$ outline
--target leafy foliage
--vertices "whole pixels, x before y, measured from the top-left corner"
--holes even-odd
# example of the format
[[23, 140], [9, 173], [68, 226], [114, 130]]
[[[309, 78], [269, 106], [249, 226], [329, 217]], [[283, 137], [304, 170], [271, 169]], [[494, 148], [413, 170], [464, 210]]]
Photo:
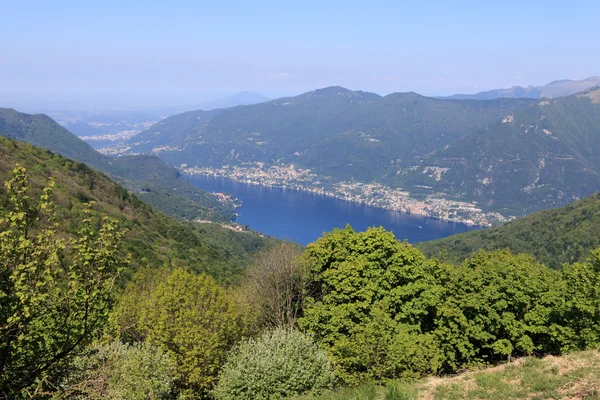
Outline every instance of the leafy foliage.
[[81, 399], [142, 400], [151, 399], [156, 400], [172, 398], [171, 393], [175, 378], [175, 371], [176, 365], [170, 356], [154, 346], [144, 343], [129, 345], [116, 341], [108, 343], [95, 343], [83, 354], [77, 357], [70, 366], [71, 370], [69, 376], [61, 384], [61, 391], [57, 393], [55, 397], [66, 399]]
[[62, 368], [68, 359], [91, 340], [95, 331], [105, 324], [113, 298], [112, 291], [117, 274], [128, 265], [118, 248], [124, 236], [116, 222], [105, 217], [99, 221], [93, 218], [89, 210], [83, 210], [83, 220], [76, 237], [68, 240], [58, 237], [58, 225], [52, 199], [54, 182], [50, 181], [38, 199], [29, 195], [31, 190], [25, 168], [18, 166], [13, 170], [13, 176], [6, 184], [8, 204], [0, 210], [0, 393], [5, 398], [20, 398], [28, 390], [44, 389], [49, 379]]
[[226, 353], [241, 335], [240, 319], [232, 299], [212, 278], [206, 275], [196, 275], [183, 269], [176, 269], [165, 277], [159, 276], [147, 286], [130, 285], [123, 295], [113, 317], [119, 336], [126, 340], [145, 341], [163, 350], [175, 360], [177, 365], [177, 389], [187, 398], [199, 398], [205, 396], [212, 387], [219, 369], [225, 358]]
[[550, 270], [528, 255], [514, 255], [507, 251], [479, 252], [455, 268], [424, 257], [418, 250], [404, 243], [397, 243], [392, 234], [381, 229], [372, 229], [357, 233], [348, 227], [327, 234], [306, 248], [307, 282], [305, 304], [299, 326], [315, 336], [318, 343], [326, 348], [338, 368], [338, 376], [344, 384], [353, 385], [375, 379], [414, 378], [435, 372], [454, 372], [477, 365], [501, 362], [512, 357], [533, 354], [553, 354], [600, 345], [600, 254], [597, 250], [587, 261], [569, 266], [560, 272]]
[[242, 343], [232, 351], [219, 376], [219, 381], [213, 393], [216, 400], [226, 400], [285, 399], [301, 394], [319, 394], [332, 387], [334, 377], [331, 366], [324, 352], [317, 347], [309, 337], [295, 330], [277, 329], [273, 331], [267, 331], [259, 339], [251, 339]]
[[[84, 164], [78, 163], [33, 146], [0, 138], [0, 179], [7, 179], [15, 163], [19, 163], [27, 168], [31, 177], [32, 191], [40, 194], [44, 183], [51, 176], [55, 177], [56, 217], [58, 234], [66, 237], [76, 235], [82, 222], [80, 212], [88, 201], [94, 200], [91, 210], [93, 215], [109, 216], [117, 221], [126, 232], [122, 242], [123, 249], [131, 255], [134, 269], [149, 267], [157, 268], [166, 265], [173, 268], [187, 266], [198, 272], [207, 272], [222, 281], [234, 282], [238, 280], [243, 267], [250, 262], [252, 255], [271, 241], [253, 233], [240, 233], [225, 229], [217, 225], [180, 222], [152, 209], [122, 187], [115, 183], [106, 176], [91, 169]], [[6, 193], [0, 192], [0, 205], [7, 201]], [[127, 270], [126, 277], [133, 271]]]
[[[328, 348], [340, 367], [339, 376], [345, 383], [352, 384], [371, 379], [380, 379], [393, 376], [400, 371], [391, 366], [392, 360], [412, 351], [398, 342], [400, 338], [411, 339], [414, 334], [424, 333], [432, 324], [432, 310], [441, 300], [443, 292], [438, 283], [443, 282], [448, 274], [444, 266], [428, 260], [417, 250], [405, 243], [398, 243], [392, 234], [379, 228], [357, 233], [348, 227], [341, 230], [335, 230], [307, 247], [305, 256], [307, 265], [308, 283], [303, 317], [299, 321], [299, 326], [314, 335], [317, 340]], [[433, 338], [429, 337], [422, 340], [421, 361], [412, 361], [424, 366], [426, 372], [435, 372], [440, 365], [437, 352], [426, 350]]]
[[491, 253], [482, 251], [463, 263], [456, 271], [446, 288], [447, 292], [443, 302], [437, 306], [434, 333], [445, 353], [445, 366], [452, 371], [459, 370], [465, 366], [488, 362], [495, 362], [518, 355], [558, 353], [560, 344], [553, 335], [554, 324], [563, 322], [557, 314], [560, 310], [563, 292], [559, 274], [546, 268], [527, 255], [513, 255], [506, 251]]

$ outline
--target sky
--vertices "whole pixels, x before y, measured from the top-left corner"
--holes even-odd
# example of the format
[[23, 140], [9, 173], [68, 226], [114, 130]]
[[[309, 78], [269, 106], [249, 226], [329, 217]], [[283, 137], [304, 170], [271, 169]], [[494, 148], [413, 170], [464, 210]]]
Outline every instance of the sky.
[[160, 107], [200, 103], [242, 91], [252, 91], [274, 97], [298, 94], [318, 88], [335, 85], [382, 94], [413, 91], [426, 95], [443, 95], [474, 92], [517, 85], [541, 85], [557, 79], [579, 79], [600, 74], [600, 1], [509, 0], [499, 1], [351, 1], [168, 1], [33, 1], [2, 1], [0, 9], [0, 107], [23, 107], [87, 108]]

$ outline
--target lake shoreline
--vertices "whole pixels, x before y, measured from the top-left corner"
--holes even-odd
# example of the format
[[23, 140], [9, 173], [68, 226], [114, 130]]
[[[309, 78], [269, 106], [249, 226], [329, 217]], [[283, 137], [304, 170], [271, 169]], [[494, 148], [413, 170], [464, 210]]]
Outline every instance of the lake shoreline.
[[228, 177], [203, 174], [185, 174], [184, 179], [202, 189], [211, 192], [228, 193], [241, 200], [241, 207], [237, 209], [238, 217], [233, 224], [249, 226], [251, 230], [261, 232], [267, 235], [306, 244], [318, 239], [324, 232], [328, 232], [335, 228], [343, 228], [348, 224], [357, 230], [363, 230], [373, 226], [382, 226], [386, 229], [394, 232], [398, 240], [407, 240], [412, 243], [438, 239], [450, 235], [482, 228], [475, 225], [469, 225], [455, 221], [449, 221], [424, 215], [409, 214], [401, 211], [391, 210], [326, 194], [311, 190], [301, 190], [287, 186], [266, 185], [255, 182], [246, 182]]
[[365, 200], [353, 198], [348, 196], [343, 196], [326, 190], [291, 184], [285, 185], [268, 183], [251, 179], [240, 179], [234, 176], [222, 174], [201, 172], [202, 173], [196, 173], [185, 171], [180, 171], [182, 175], [191, 176], [204, 176], [214, 178], [228, 179], [238, 183], [263, 187], [273, 189], [292, 190], [324, 196], [340, 200], [363, 205], [389, 211], [399, 212], [408, 216], [417, 216], [435, 219], [446, 222], [459, 223], [478, 228], [487, 228], [494, 225], [491, 223], [486, 223], [476, 222], [470, 219], [458, 218], [448, 218], [432, 215], [426, 212], [411, 211], [391, 206], [385, 206], [369, 203]]

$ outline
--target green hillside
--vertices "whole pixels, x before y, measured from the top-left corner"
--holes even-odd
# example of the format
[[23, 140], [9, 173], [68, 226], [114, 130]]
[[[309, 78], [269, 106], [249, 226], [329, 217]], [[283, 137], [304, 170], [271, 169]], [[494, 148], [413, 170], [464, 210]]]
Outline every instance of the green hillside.
[[[339, 182], [379, 183], [408, 193], [412, 199], [442, 198], [474, 204], [485, 213], [496, 212], [505, 217], [526, 215], [532, 212], [563, 206], [590, 195], [600, 189], [600, 164], [596, 155], [600, 153], [600, 93], [597, 88], [566, 97], [539, 100], [529, 99], [458, 100], [427, 98], [414, 93], [396, 93], [383, 97], [370, 93], [349, 90], [339, 87], [329, 87], [300, 95], [249, 106], [240, 106], [211, 115], [204, 112], [189, 113], [165, 119], [130, 141], [132, 152], [153, 152], [172, 165], [210, 169], [238, 167], [266, 169], [273, 165], [309, 170], [314, 174], [309, 185], [331, 189]], [[552, 88], [564, 87], [569, 82], [554, 82]]]
[[30, 115], [11, 109], [0, 109], [0, 135], [46, 148], [66, 157], [86, 164], [109, 175], [129, 189], [139, 194], [142, 199], [153, 207], [174, 217], [187, 220], [201, 219], [222, 222], [231, 221], [235, 216], [235, 209], [232, 202], [222, 202], [215, 196], [192, 185], [179, 178], [178, 171], [154, 156], [130, 156], [122, 158], [112, 158], [106, 157], [94, 150], [86, 143], [61, 126], [49, 117], [43, 114]]
[[[580, 95], [536, 102], [514, 113], [507, 114], [500, 120], [463, 138], [420, 160], [420, 166], [412, 170], [406, 170], [401, 174], [390, 174], [387, 181], [407, 189], [426, 186], [425, 192], [443, 192], [471, 201], [476, 201], [481, 207], [499, 212], [505, 215], [522, 216], [534, 211], [562, 206], [590, 195], [600, 189], [600, 160], [597, 156], [600, 152], [600, 105], [592, 99], [600, 93], [600, 88]], [[422, 169], [427, 167], [443, 168], [445, 172], [439, 181], [422, 173]]]
[[384, 97], [371, 93], [350, 90], [340, 87], [329, 87], [293, 97], [279, 99], [255, 105], [237, 107], [224, 110], [208, 119], [205, 112], [197, 116], [198, 122], [190, 128], [189, 123], [194, 114], [188, 113], [166, 119], [130, 140], [131, 152], [149, 152], [153, 150], [163, 159], [174, 165], [217, 167], [255, 162], [293, 164], [330, 177], [335, 181], [354, 179], [367, 182], [379, 178], [392, 165], [412, 164], [413, 160], [450, 143], [476, 128], [492, 122], [529, 104], [529, 100], [500, 99], [487, 102], [442, 100], [424, 97], [414, 93], [396, 93]]
[[[68, 236], [76, 232], [80, 219], [77, 215], [87, 202], [94, 201], [93, 209], [96, 213], [113, 217], [127, 230], [123, 251], [131, 253], [134, 267], [146, 266], [155, 267], [166, 265], [173, 267], [188, 266], [198, 272], [206, 272], [224, 281], [235, 281], [243, 268], [250, 260], [253, 254], [270, 241], [254, 233], [237, 233], [214, 224], [196, 224], [177, 221], [162, 213], [154, 210], [105, 175], [91, 169], [87, 166], [34, 146], [0, 137], [0, 181], [6, 181], [16, 163], [26, 168], [37, 191], [41, 190], [49, 177], [56, 178], [56, 197], [58, 216], [63, 234]], [[4, 187], [0, 191], [0, 201], [4, 202]]]
[[497, 227], [460, 234], [434, 241], [416, 244], [427, 256], [439, 256], [445, 259], [456, 262], [461, 261], [480, 249], [492, 250], [508, 248], [517, 253], [526, 253], [535, 255], [537, 259], [554, 269], [558, 269], [565, 263], [571, 263], [584, 260], [592, 249], [600, 246], [600, 195], [598, 193], [562, 208], [539, 212], [505, 224]]
[[26, 142], [31, 144], [49, 149], [68, 158], [84, 162], [90, 166], [97, 169], [104, 167], [106, 160], [104, 156], [94, 150], [83, 141], [79, 139], [66, 129], [61, 126], [45, 114], [29, 114], [21, 113], [13, 109], [0, 108], [0, 135], [13, 139]]

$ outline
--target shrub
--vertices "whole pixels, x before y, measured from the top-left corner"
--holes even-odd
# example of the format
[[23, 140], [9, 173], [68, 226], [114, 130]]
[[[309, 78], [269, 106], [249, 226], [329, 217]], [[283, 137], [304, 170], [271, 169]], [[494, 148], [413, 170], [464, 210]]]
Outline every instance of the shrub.
[[74, 370], [65, 385], [68, 398], [84, 398], [89, 400], [98, 399], [156, 400], [169, 398], [175, 378], [175, 364], [173, 360], [168, 354], [149, 344], [145, 343], [129, 345], [117, 341], [107, 344], [96, 344], [90, 348], [86, 354], [76, 358], [73, 365]]
[[284, 399], [303, 394], [319, 394], [331, 388], [334, 377], [331, 366], [326, 356], [309, 337], [297, 331], [280, 329], [264, 333], [259, 339], [251, 339], [241, 344], [231, 354], [219, 376], [219, 381], [213, 394], [219, 400], [234, 400]]
[[241, 328], [238, 314], [227, 291], [219, 286], [214, 279], [207, 275], [197, 275], [185, 269], [176, 269], [167, 276], [160, 274], [156, 275], [157, 281], [147, 283], [138, 290], [134, 287], [129, 287], [121, 299], [112, 317], [120, 337], [146, 341], [169, 353], [177, 364], [177, 374], [176, 389], [184, 398], [202, 398], [212, 388], [219, 369], [225, 360], [227, 353], [240, 336]]
[[121, 256], [120, 245], [123, 235], [116, 222], [105, 217], [100, 221], [92, 221], [90, 208], [82, 212], [83, 221], [73, 238], [67, 240], [60, 237], [53, 195], [54, 181], [50, 181], [39, 197], [30, 195], [32, 187], [25, 169], [17, 165], [13, 171], [13, 177], [5, 183], [7, 200], [5, 204], [0, 204], [0, 398], [16, 399], [30, 396], [29, 392], [47, 390], [46, 385], [58, 376], [74, 355], [92, 341], [94, 335], [104, 324], [113, 301], [113, 286], [120, 270], [127, 266], [127, 258]]

